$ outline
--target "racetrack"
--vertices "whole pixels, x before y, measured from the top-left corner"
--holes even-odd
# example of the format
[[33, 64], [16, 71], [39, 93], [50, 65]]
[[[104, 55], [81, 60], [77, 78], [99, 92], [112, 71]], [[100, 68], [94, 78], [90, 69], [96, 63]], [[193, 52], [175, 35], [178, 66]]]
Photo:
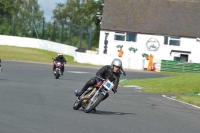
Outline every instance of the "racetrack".
[[[2, 61], [3, 72], [0, 75], [0, 133], [103, 133], [181, 133], [198, 133], [200, 130], [200, 109], [195, 108], [178, 102], [163, 98], [161, 94], [152, 94], [139, 92], [130, 88], [119, 87], [117, 94], [110, 93], [109, 98], [102, 102], [97, 108], [97, 113], [93, 113], [87, 114], [80, 110], [74, 111], [72, 107], [75, 100], [74, 90], [82, 88], [86, 81], [95, 75], [97, 69], [69, 66], [65, 67], [65, 71], [64, 76], [59, 79], [55, 79], [52, 73], [52, 66], [47, 64], [38, 64], [28, 63], [12, 62]], [[142, 78], [157, 77], [162, 76], [157, 74], [144, 72], [127, 72], [127, 76], [120, 79]]]

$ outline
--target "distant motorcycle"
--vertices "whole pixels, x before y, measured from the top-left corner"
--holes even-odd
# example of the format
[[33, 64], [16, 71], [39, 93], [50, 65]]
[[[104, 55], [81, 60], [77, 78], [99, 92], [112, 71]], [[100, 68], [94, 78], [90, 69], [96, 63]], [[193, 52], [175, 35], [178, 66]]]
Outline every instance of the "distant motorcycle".
[[[59, 78], [61, 75], [61, 67], [64, 67], [64, 64], [60, 62], [55, 61], [53, 62], [56, 67], [54, 73], [55, 79], [59, 79]], [[54, 60], [53, 57], [52, 59]]]

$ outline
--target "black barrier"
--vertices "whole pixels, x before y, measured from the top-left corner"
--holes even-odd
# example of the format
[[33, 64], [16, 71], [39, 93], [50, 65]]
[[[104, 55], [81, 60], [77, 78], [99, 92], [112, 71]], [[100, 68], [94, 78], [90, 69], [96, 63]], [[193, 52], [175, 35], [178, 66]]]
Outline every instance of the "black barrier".
[[86, 51], [86, 49], [84, 48], [79, 48], [75, 50], [77, 52], [81, 52], [85, 53]]

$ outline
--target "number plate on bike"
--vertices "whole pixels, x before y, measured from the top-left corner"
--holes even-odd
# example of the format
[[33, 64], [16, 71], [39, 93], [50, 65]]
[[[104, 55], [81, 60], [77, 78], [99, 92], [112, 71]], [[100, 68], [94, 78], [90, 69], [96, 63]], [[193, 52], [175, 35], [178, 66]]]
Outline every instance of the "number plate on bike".
[[104, 83], [103, 86], [108, 90], [112, 90], [112, 89], [114, 86], [114, 84], [107, 79]]
[[59, 62], [58, 61], [57, 66], [60, 66], [62, 64]]

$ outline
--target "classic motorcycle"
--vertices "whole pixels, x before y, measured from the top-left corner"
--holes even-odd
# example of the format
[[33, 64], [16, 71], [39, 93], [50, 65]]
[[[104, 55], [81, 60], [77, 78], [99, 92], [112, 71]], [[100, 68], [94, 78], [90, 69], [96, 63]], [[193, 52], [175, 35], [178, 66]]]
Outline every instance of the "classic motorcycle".
[[[59, 79], [59, 78], [61, 75], [61, 67], [64, 67], [62, 63], [60, 62], [54, 61], [54, 65], [56, 66], [54, 73], [55, 79]], [[52, 59], [54, 60], [53, 57]]]
[[[90, 113], [94, 108], [98, 106], [101, 101], [103, 100], [107, 93], [110, 93], [108, 92], [113, 91], [115, 94], [115, 90], [112, 90], [114, 86], [113, 81], [114, 81], [116, 77], [112, 74], [106, 79], [104, 79], [100, 77], [96, 77], [100, 79], [100, 82], [99, 82], [95, 85], [93, 87], [89, 87], [81, 96], [77, 97], [77, 99], [74, 104], [73, 107], [74, 110], [78, 110], [81, 106], [84, 109], [85, 113]], [[124, 71], [123, 72], [124, 76], [126, 75]]]

